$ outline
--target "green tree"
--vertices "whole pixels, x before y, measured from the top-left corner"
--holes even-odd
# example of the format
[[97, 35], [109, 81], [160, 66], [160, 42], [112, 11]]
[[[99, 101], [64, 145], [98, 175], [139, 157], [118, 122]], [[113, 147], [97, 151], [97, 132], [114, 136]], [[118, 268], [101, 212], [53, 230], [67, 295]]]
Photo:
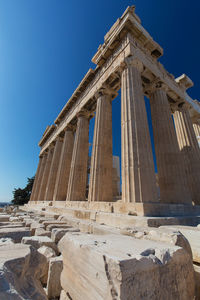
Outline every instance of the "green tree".
[[24, 189], [19, 188], [15, 188], [12, 193], [13, 193], [13, 197], [12, 204], [17, 205], [22, 205], [27, 204], [30, 198], [33, 185], [35, 177], [34, 175], [32, 178], [27, 178], [27, 184]]

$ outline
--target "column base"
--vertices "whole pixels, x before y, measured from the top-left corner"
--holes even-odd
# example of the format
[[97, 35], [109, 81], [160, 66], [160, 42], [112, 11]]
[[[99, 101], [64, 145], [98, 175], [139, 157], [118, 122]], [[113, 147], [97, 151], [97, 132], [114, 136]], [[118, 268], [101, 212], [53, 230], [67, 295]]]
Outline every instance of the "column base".
[[45, 207], [60, 208], [61, 213], [65, 214], [66, 209], [71, 209], [83, 211], [85, 210], [94, 212], [96, 213], [101, 212], [121, 214], [124, 214], [132, 216], [145, 216], [156, 217], [187, 216], [200, 216], [200, 205], [178, 204], [174, 204], [152, 203], [124, 203], [120, 200], [115, 202], [99, 202], [77, 201], [33, 201], [29, 202], [28, 206], [31, 206], [33, 209], [35, 206], [40, 207]]
[[53, 214], [58, 216], [63, 215], [71, 221], [74, 224], [80, 223], [88, 228], [95, 224], [101, 224], [123, 229], [126, 227], [158, 227], [164, 225], [184, 225], [197, 226], [200, 222], [200, 206], [165, 204], [140, 204], [142, 203], [134, 204], [125, 204], [117, 202], [115, 203], [102, 203], [74, 202], [56, 201], [56, 205], [52, 205], [52, 201], [40, 201], [36, 202], [32, 201], [27, 205], [25, 205], [22, 209], [30, 211], [37, 211], [40, 215]]

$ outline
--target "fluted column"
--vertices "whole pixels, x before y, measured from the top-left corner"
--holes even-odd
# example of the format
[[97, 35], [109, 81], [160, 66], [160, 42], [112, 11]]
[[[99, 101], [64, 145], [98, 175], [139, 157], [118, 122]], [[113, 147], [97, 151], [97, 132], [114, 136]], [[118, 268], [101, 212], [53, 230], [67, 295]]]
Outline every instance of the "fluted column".
[[54, 192], [53, 200], [56, 201], [66, 200], [67, 192], [71, 162], [73, 149], [74, 141], [74, 136], [73, 132], [72, 127], [67, 127], [65, 131], [64, 137], [62, 150], [59, 164], [56, 182]]
[[30, 201], [32, 201], [36, 200], [35, 198], [37, 187], [39, 183], [38, 180], [40, 175], [42, 164], [43, 157], [41, 157], [43, 156], [39, 157], [39, 161], [37, 169], [35, 176], [34, 182], [31, 194]]
[[53, 154], [54, 149], [52, 145], [50, 147], [49, 145], [47, 156], [45, 165], [43, 175], [42, 173], [41, 184], [40, 189], [38, 195], [38, 200], [42, 200], [41, 201], [45, 200], [45, 196], [47, 181], [48, 181], [49, 173], [51, 165]]
[[200, 139], [200, 125], [195, 123], [196, 124], [193, 124], [194, 131], [198, 142], [198, 146], [200, 147], [200, 143], [199, 145]]
[[58, 169], [61, 153], [63, 142], [61, 137], [57, 137], [55, 146], [51, 165], [48, 179], [47, 183], [45, 196], [45, 200], [50, 201], [54, 200], [53, 199], [53, 197], [55, 185]]
[[138, 62], [135, 62], [134, 66], [128, 63], [122, 73], [121, 102], [121, 118], [122, 140], [122, 200], [125, 202], [154, 202], [158, 201], [158, 196], [157, 192], [155, 175], [153, 157], [148, 125], [147, 116], [144, 99], [141, 78], [142, 65]]
[[185, 165], [185, 171], [187, 176], [187, 180], [190, 191], [191, 192], [192, 200], [195, 204], [200, 204], [200, 150], [192, 124], [189, 114], [188, 110], [184, 108], [174, 113], [174, 119], [176, 130], [179, 148], [183, 156], [184, 161]]
[[86, 191], [87, 171], [88, 154], [89, 144], [89, 122], [88, 117], [85, 112], [78, 113], [78, 117], [77, 126], [73, 150], [72, 159], [69, 178], [67, 196], [66, 201], [80, 201], [85, 200]]
[[97, 105], [95, 121], [95, 127], [94, 132], [92, 153], [91, 162], [90, 180], [89, 189], [89, 201], [113, 201], [113, 193], [112, 184], [113, 186], [112, 177], [112, 133], [112, 101], [108, 91], [103, 91], [103, 90], [98, 93], [97, 98]]
[[152, 120], [156, 155], [160, 193], [161, 203], [191, 203], [191, 198], [188, 190], [186, 187], [186, 176], [183, 165], [184, 165], [181, 154], [179, 148], [174, 125], [168, 100], [167, 95], [164, 89], [158, 88], [152, 92], [150, 97]]
[[39, 174], [36, 188], [34, 197], [34, 201], [38, 201], [40, 199], [38, 198], [41, 186], [43, 176], [44, 172], [47, 159], [47, 154], [45, 151], [42, 155], [42, 161], [41, 168]]

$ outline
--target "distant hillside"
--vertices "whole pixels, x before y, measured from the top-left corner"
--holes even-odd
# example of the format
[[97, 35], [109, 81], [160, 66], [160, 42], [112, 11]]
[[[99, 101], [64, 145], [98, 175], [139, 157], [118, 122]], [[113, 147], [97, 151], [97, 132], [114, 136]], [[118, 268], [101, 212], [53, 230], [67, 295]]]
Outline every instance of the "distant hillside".
[[0, 207], [3, 207], [10, 204], [9, 202], [0, 202]]

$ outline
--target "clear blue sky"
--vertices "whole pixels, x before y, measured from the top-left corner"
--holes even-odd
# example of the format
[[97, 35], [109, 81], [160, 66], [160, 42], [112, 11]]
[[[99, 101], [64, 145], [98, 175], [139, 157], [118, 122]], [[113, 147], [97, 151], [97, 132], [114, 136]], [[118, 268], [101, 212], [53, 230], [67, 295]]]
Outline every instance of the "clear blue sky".
[[[16, 187], [23, 187], [26, 183], [26, 178], [34, 175], [37, 166], [39, 150], [37, 144], [47, 125], [52, 123], [83, 77], [90, 67], [94, 68], [91, 59], [106, 33], [115, 21], [121, 15], [128, 5], [136, 5], [136, 12], [142, 20], [142, 24], [153, 37], [164, 49], [164, 55], [161, 61], [165, 66], [167, 70], [177, 76], [185, 73], [194, 81], [195, 85], [188, 93], [194, 98], [200, 98], [200, 77], [199, 73], [200, 61], [200, 19], [199, 15], [200, 5], [199, 0], [138, 0], [134, 1], [120, 0], [103, 0], [99, 1], [89, 0], [0, 0], [0, 151], [0, 201], [8, 201], [12, 199], [12, 190]], [[113, 102], [113, 151], [115, 155], [120, 155], [120, 97]]]

